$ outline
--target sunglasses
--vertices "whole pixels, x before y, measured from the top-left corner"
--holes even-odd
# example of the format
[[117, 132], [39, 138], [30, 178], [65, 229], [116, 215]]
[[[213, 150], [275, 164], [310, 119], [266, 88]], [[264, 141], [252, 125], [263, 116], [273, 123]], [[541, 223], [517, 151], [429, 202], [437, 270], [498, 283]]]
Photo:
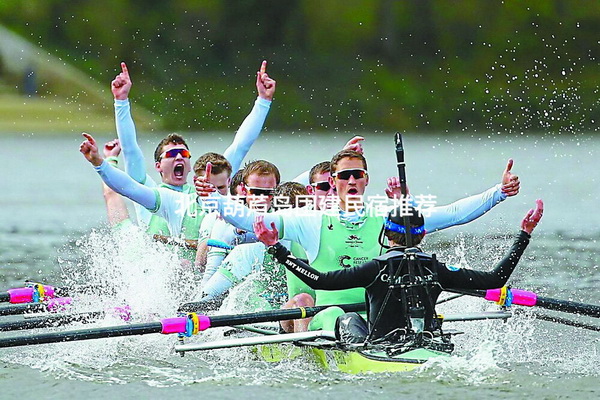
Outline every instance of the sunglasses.
[[315, 189], [323, 191], [329, 191], [331, 187], [330, 183], [327, 181], [319, 181], [321, 182], [316, 182], [311, 184]]
[[273, 196], [274, 192], [274, 188], [268, 188], [250, 187], [246, 187], [248, 194], [256, 196]]
[[191, 154], [189, 150], [184, 148], [174, 148], [176, 149], [171, 149], [166, 151], [161, 154], [160, 158], [175, 158], [179, 153], [184, 158], [191, 158]]
[[358, 180], [358, 179], [365, 178], [368, 172], [364, 169], [348, 169], [344, 170], [338, 171], [332, 174], [332, 176], [342, 180], [349, 180], [351, 176]]

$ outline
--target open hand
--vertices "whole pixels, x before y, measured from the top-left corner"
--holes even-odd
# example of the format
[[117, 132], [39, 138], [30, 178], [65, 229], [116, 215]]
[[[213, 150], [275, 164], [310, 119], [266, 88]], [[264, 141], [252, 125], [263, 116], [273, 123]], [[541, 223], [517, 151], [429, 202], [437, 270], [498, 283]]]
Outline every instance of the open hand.
[[125, 62], [121, 62], [121, 66], [122, 72], [116, 76], [114, 80], [111, 83], [111, 90], [115, 99], [120, 100], [124, 100], [128, 98], [128, 95], [131, 88], [132, 84]]
[[509, 158], [506, 168], [503, 173], [502, 178], [502, 186], [501, 191], [509, 197], [517, 195], [519, 193], [520, 185], [520, 181], [518, 176], [513, 174], [511, 171], [513, 164], [513, 160]]
[[99, 155], [98, 148], [96, 144], [95, 139], [90, 135], [86, 133], [81, 133], [86, 139], [80, 146], [80, 151], [89, 162], [95, 166], [101, 165], [104, 159]]
[[536, 199], [536, 210], [530, 209], [523, 219], [521, 223], [521, 229], [530, 235], [541, 219], [543, 214], [544, 208], [543, 201], [540, 199]]
[[212, 167], [212, 163], [208, 162], [206, 166], [205, 172], [205, 176], [195, 176], [194, 179], [195, 188], [197, 196], [202, 197], [208, 197], [212, 193], [216, 191], [216, 188], [210, 181]]
[[257, 73], [256, 87], [257, 87], [259, 97], [268, 100], [272, 102], [275, 91], [276, 85], [276, 81], [270, 78], [266, 72], [267, 62], [268, 61], [264, 60], [261, 65], [260, 69]]
[[264, 216], [258, 214], [253, 225], [253, 229], [256, 236], [259, 240], [267, 246], [271, 246], [276, 244], [279, 240], [279, 236], [278, 231], [274, 222], [271, 222], [271, 226], [272, 230], [269, 230], [266, 226], [264, 222]]

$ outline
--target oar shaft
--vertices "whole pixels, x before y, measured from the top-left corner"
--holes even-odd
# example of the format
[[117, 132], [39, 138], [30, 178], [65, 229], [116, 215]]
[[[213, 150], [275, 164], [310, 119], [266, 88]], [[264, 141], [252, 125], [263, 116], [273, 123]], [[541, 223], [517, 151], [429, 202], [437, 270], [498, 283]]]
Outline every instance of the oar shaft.
[[15, 337], [0, 338], [0, 347], [13, 347], [29, 345], [64, 342], [102, 338], [125, 336], [141, 335], [155, 333], [161, 333], [163, 329], [162, 322], [150, 322], [148, 323], [142, 323], [119, 326], [83, 329], [64, 332], [55, 332], [32, 335]]
[[[210, 327], [216, 327], [248, 324], [272, 321], [279, 321], [311, 317], [321, 311], [333, 306], [325, 305], [327, 306], [308, 307], [303, 309], [299, 308], [271, 310], [262, 312], [233, 315], [229, 315], [213, 316], [209, 317], [210, 321]], [[355, 303], [357, 304], [335, 305], [347, 312], [365, 311], [365, 303]]]
[[61, 315], [54, 315], [39, 317], [28, 318], [24, 320], [5, 322], [0, 322], [0, 331], [8, 331], [34, 329], [45, 327], [56, 327], [79, 321], [86, 322], [101, 317], [106, 314], [100, 310], [95, 312], [89, 312], [77, 314]]
[[[600, 306], [596, 305], [564, 300], [560, 300], [546, 297], [541, 297], [532, 292], [518, 289], [508, 289], [511, 293], [513, 305], [519, 305], [531, 307], [534, 306], [547, 309], [583, 315], [593, 317], [600, 318]], [[447, 291], [481, 297], [491, 301], [497, 301], [502, 289], [478, 290], [464, 290], [446, 289]]]
[[50, 299], [42, 303], [35, 303], [15, 304], [0, 306], [0, 316], [13, 315], [28, 313], [44, 312], [48, 311], [53, 312], [64, 310], [67, 306], [71, 304], [73, 299], [69, 297], [59, 297]]
[[48, 310], [46, 303], [29, 303], [27, 304], [17, 304], [5, 306], [0, 307], [0, 316], [13, 315], [28, 313], [43, 312]]
[[600, 306], [570, 301], [554, 299], [545, 297], [537, 297], [536, 306], [552, 310], [574, 313], [588, 316], [593, 317], [600, 318]]

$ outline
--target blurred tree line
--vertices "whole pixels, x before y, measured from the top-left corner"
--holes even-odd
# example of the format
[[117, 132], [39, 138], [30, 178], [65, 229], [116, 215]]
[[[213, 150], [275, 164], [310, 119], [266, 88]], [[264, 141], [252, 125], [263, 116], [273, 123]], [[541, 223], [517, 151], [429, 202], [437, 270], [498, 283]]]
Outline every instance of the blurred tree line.
[[269, 61], [268, 73], [278, 82], [276, 99], [267, 123], [271, 130], [401, 131], [498, 132], [596, 132], [598, 124], [598, 57], [600, 50], [600, 2], [593, 0], [482, 1], [478, 0], [284, 0], [102, 0], [29, 0], [0, 2], [0, 22], [107, 85], [107, 102], [111, 101], [108, 90], [110, 80], [119, 72], [119, 61], [127, 61], [134, 84], [130, 98], [161, 117], [167, 129], [180, 130], [235, 129], [252, 106], [255, 74], [263, 58]]

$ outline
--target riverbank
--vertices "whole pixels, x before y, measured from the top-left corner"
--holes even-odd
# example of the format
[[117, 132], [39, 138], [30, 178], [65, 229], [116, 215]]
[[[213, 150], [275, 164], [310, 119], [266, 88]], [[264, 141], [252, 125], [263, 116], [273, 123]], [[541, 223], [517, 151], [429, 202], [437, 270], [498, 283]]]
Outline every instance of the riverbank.
[[[0, 135], [7, 135], [11, 134], [59, 135], [71, 133], [78, 133], [85, 131], [97, 134], [115, 132], [115, 124], [111, 98], [108, 98], [105, 106], [95, 107], [88, 104], [71, 101], [56, 97], [52, 98], [32, 97], [16, 94], [2, 94], [0, 98]], [[151, 131], [161, 126], [152, 119], [138, 116], [134, 110], [133, 114], [138, 130]]]

